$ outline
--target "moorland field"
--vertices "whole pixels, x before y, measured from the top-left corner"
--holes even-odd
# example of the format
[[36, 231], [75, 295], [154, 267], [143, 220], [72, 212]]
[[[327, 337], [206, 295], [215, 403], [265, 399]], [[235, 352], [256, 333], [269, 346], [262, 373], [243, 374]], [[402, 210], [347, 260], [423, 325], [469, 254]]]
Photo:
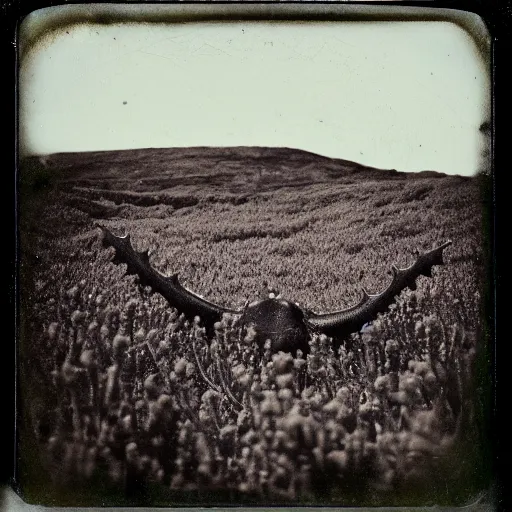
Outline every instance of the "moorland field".
[[[487, 435], [489, 350], [488, 198], [484, 178], [449, 176], [431, 171], [407, 173], [371, 168], [290, 148], [238, 148], [154, 149], [55, 155], [25, 158], [20, 169], [19, 204], [19, 356], [18, 479], [23, 497], [30, 502], [70, 505], [119, 504], [255, 504], [288, 503], [336, 505], [464, 504], [489, 487], [489, 469]], [[327, 337], [311, 334], [310, 353], [297, 358], [267, 350], [260, 359], [251, 329], [241, 329], [231, 316], [216, 325], [214, 340], [207, 340], [200, 324], [186, 321], [159, 296], [139, 287], [134, 276], [124, 276], [124, 266], [112, 264], [112, 250], [102, 246], [98, 223], [118, 235], [129, 233], [135, 250], [150, 249], [150, 265], [167, 275], [177, 273], [184, 286], [214, 302], [237, 310], [270, 290], [317, 313], [349, 307], [359, 300], [362, 287], [374, 294], [388, 285], [392, 263], [402, 268], [414, 262], [415, 255], [451, 239], [453, 244], [444, 251], [444, 265], [434, 267], [433, 278], [419, 277], [417, 291], [404, 290], [393, 306], [362, 333], [354, 333], [336, 353]]]

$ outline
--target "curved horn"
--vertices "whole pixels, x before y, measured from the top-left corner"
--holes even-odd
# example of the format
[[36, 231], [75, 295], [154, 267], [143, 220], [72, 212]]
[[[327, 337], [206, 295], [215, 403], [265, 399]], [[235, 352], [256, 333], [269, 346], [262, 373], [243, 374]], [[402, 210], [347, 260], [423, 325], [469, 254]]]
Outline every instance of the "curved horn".
[[177, 274], [167, 277], [150, 266], [148, 251], [137, 252], [132, 247], [129, 234], [123, 237], [114, 236], [106, 227], [98, 226], [102, 232], [104, 245], [113, 247], [115, 251], [114, 263], [125, 263], [127, 267], [126, 274], [138, 276], [140, 285], [152, 287], [153, 292], [157, 292], [161, 295], [174, 307], [188, 319], [193, 320], [195, 316], [199, 317], [204, 326], [212, 327], [215, 322], [220, 321], [224, 313], [240, 314], [240, 312], [222, 307], [208, 301], [190, 291], [180, 284]]
[[407, 287], [412, 290], [416, 290], [416, 279], [421, 275], [428, 277], [432, 277], [431, 270], [433, 265], [443, 265], [443, 250], [450, 245], [450, 240], [438, 247], [418, 256], [417, 260], [409, 267], [402, 269], [392, 266], [393, 278], [388, 287], [379, 294], [369, 294], [363, 289], [363, 295], [359, 303], [346, 309], [326, 314], [307, 313], [307, 320], [311, 327], [329, 336], [339, 338], [346, 336], [361, 329], [364, 324], [374, 319], [378, 313], [385, 312], [396, 296]]

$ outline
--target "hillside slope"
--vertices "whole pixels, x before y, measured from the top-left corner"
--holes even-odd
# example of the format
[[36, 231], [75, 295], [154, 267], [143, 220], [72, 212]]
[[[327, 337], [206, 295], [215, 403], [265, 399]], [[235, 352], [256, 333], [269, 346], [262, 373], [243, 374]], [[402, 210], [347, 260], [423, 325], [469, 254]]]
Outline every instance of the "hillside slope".
[[[487, 484], [487, 436], [483, 427], [488, 397], [485, 310], [487, 248], [484, 199], [477, 180], [433, 173], [402, 173], [368, 168], [352, 162], [329, 159], [298, 150], [267, 148], [188, 148], [56, 155], [25, 161], [21, 171], [20, 206], [20, 364], [21, 457], [20, 468], [26, 497], [39, 502], [74, 505], [125, 504], [139, 491], [139, 505], [268, 503], [278, 497], [286, 502], [319, 505], [383, 505], [466, 504]], [[425, 251], [449, 239], [454, 243], [445, 250], [445, 265], [435, 266], [432, 278], [419, 277], [417, 292], [404, 291], [364, 334], [356, 333], [337, 354], [327, 339], [310, 332], [312, 353], [297, 364], [282, 355], [262, 355], [251, 344], [251, 337], [224, 318], [214, 346], [197, 334], [195, 327], [183, 323], [164, 299], [140, 288], [100, 243], [99, 223], [117, 234], [129, 233], [136, 250], [150, 249], [150, 264], [167, 275], [178, 273], [184, 286], [223, 306], [240, 309], [270, 288], [316, 312], [334, 311], [357, 303], [363, 288], [376, 293], [389, 284], [391, 264], [405, 267], [416, 259], [415, 250]], [[471, 380], [472, 360], [478, 348], [481, 380]], [[124, 485], [128, 470], [138, 483], [138, 491]], [[266, 461], [269, 435], [275, 440], [272, 462]], [[286, 430], [272, 436], [275, 424]]]

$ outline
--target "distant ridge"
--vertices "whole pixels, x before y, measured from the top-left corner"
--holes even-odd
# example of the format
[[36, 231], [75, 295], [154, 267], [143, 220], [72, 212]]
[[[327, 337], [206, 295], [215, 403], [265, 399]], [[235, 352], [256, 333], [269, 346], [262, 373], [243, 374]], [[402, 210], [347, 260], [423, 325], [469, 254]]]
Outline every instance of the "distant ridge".
[[333, 178], [361, 173], [365, 175], [371, 174], [376, 180], [380, 177], [425, 178], [440, 178], [450, 176], [441, 172], [430, 170], [415, 172], [406, 172], [369, 166], [349, 160], [324, 156], [306, 150], [284, 147], [240, 146], [217, 147], [201, 146], [161, 148], [146, 148], [73, 152], [62, 152], [45, 155], [25, 157], [22, 162], [44, 161], [47, 167], [68, 168], [72, 167], [77, 171], [105, 170], [108, 166], [127, 165], [126, 169], [142, 165], [147, 172], [150, 168], [152, 173], [170, 172], [169, 166], [175, 168], [181, 165], [188, 168], [192, 167], [201, 174], [201, 169], [208, 173], [216, 169], [220, 171], [222, 167], [234, 170], [238, 166], [254, 172], [280, 172], [293, 171], [300, 175], [302, 171], [317, 179], [324, 177]]
[[87, 155], [91, 157], [107, 157], [111, 155], [115, 157], [122, 154], [127, 156], [132, 155], [137, 156], [145, 154], [158, 152], [158, 154], [170, 154], [182, 156], [190, 156], [194, 154], [217, 156], [234, 156], [254, 158], [288, 157], [294, 159], [300, 158], [301, 156], [307, 159], [329, 162], [334, 162], [344, 165], [372, 169], [379, 169], [374, 167], [369, 166], [345, 159], [327, 157], [307, 150], [285, 147], [245, 146], [189, 146], [187, 147], [157, 148], [143, 148], [112, 150], [106, 150], [75, 152], [61, 152], [45, 155], [45, 157], [51, 159], [74, 155]]

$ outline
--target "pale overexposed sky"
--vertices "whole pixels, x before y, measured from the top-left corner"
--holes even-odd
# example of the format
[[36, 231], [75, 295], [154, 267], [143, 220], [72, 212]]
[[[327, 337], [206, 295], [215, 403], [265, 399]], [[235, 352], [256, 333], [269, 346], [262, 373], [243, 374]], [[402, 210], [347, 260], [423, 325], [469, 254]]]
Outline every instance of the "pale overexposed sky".
[[482, 141], [478, 128], [488, 117], [490, 94], [489, 66], [478, 52], [471, 36], [452, 22], [247, 22], [217, 23], [74, 25], [49, 39], [44, 45], [34, 45], [21, 58], [19, 74], [19, 98], [20, 146], [22, 154], [156, 147], [195, 146], [286, 146], [355, 161], [372, 166], [407, 171], [433, 170], [464, 175], [473, 174], [478, 167]]

